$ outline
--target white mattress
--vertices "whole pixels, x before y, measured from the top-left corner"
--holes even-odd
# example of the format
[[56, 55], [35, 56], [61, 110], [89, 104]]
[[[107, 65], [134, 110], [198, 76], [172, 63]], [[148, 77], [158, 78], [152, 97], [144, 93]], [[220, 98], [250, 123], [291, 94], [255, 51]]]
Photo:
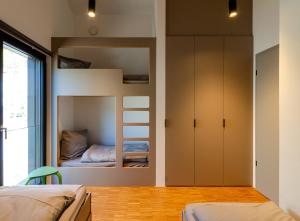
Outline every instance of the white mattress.
[[61, 187], [68, 189], [68, 188], [75, 189], [76, 189], [76, 195], [75, 199], [72, 203], [64, 212], [61, 216], [59, 220], [60, 221], [74, 221], [79, 211], [85, 200], [86, 196], [86, 189], [84, 186], [76, 185], [56, 185], [60, 188]]
[[116, 163], [117, 162], [109, 162], [93, 163], [84, 163], [80, 162], [81, 157], [80, 157], [78, 158], [77, 158], [69, 160], [61, 160], [60, 162], [60, 166], [63, 167], [115, 167]]
[[[199, 203], [187, 205], [185, 209], [182, 214], [182, 221], [199, 221], [196, 215], [201, 216], [204, 220], [209, 221], [213, 221], [222, 219], [224, 221], [228, 220], [233, 221], [240, 221], [244, 220], [251, 221], [295, 221], [294, 219], [284, 212], [272, 202], [265, 203]], [[242, 219], [239, 217], [243, 217]], [[255, 210], [252, 209], [255, 208]]]

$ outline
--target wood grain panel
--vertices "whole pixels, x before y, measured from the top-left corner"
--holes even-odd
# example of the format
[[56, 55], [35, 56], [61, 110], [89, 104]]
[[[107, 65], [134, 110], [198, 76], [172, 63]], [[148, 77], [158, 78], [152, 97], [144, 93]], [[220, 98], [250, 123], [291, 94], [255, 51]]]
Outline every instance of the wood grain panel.
[[167, 37], [166, 56], [166, 117], [167, 121], [166, 134], [166, 184], [169, 186], [189, 186], [194, 185], [194, 113], [194, 75], [195, 71], [194, 56], [194, 37]]
[[223, 37], [196, 37], [196, 59], [195, 104], [195, 116], [197, 120], [197, 124], [195, 132], [195, 184], [198, 186], [223, 186], [223, 129], [222, 125], [223, 115]]
[[253, 64], [252, 59], [253, 55], [252, 50], [252, 37], [225, 37], [224, 52], [224, 117], [226, 120], [226, 127], [224, 131], [224, 184], [227, 186], [252, 186], [252, 175], [253, 171], [252, 164], [252, 121], [253, 117], [252, 104], [252, 90], [253, 84], [252, 80], [253, 76], [252, 69]]
[[184, 0], [186, 1], [178, 0], [167, 0], [167, 35], [252, 35], [252, 0], [237, 0], [239, 15], [233, 19], [228, 17], [228, 0]]
[[95, 221], [157, 221], [181, 221], [181, 212], [187, 204], [202, 202], [265, 202], [268, 200], [252, 188], [198, 188], [170, 187], [166, 188], [144, 187], [88, 187], [87, 190], [92, 193], [92, 220]]

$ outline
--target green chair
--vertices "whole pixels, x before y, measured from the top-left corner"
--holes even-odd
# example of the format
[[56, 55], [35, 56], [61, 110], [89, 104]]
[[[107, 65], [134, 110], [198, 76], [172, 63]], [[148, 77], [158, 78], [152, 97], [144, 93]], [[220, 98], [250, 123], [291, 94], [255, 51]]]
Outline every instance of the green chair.
[[58, 179], [58, 183], [61, 184], [62, 184], [62, 177], [58, 170], [57, 169], [53, 167], [45, 166], [46, 167], [41, 167], [36, 169], [29, 173], [28, 177], [23, 181], [24, 185], [28, 185], [32, 180], [37, 178], [41, 178], [42, 184], [46, 184], [46, 177], [49, 176], [56, 175]]

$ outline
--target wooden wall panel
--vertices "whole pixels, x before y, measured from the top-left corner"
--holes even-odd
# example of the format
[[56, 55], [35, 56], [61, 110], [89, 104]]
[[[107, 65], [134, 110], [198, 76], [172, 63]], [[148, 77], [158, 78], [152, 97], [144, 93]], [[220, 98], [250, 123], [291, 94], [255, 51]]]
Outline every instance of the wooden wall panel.
[[223, 115], [223, 37], [196, 37], [196, 64], [195, 87], [195, 117], [197, 121], [195, 132], [195, 186], [223, 186], [223, 129], [222, 125]]
[[178, 0], [167, 0], [167, 35], [252, 35], [252, 0], [238, 0], [238, 6], [239, 16], [233, 19], [228, 17], [228, 0], [184, 0], [186, 1]]
[[252, 64], [253, 66], [252, 59], [253, 55], [252, 48], [252, 37], [225, 37], [224, 52], [224, 117], [226, 120], [226, 127], [224, 131], [224, 185], [229, 186], [252, 186], [252, 138], [252, 118], [252, 93], [253, 81]]
[[166, 186], [194, 186], [194, 102], [194, 76], [195, 72], [194, 37], [167, 37], [166, 48], [166, 117], [167, 121], [166, 134]]

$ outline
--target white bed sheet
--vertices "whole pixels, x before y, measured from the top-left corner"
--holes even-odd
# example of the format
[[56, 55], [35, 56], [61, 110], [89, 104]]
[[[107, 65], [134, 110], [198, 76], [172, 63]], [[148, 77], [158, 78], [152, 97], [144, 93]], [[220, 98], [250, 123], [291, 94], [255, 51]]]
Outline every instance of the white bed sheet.
[[256, 206], [254, 205], [259, 205], [262, 203], [193, 203], [195, 204], [190, 204], [186, 206], [182, 214], [182, 220], [185, 221], [199, 221], [195, 215], [194, 213], [194, 209], [200, 206], [215, 204], [221, 205], [224, 204], [232, 204], [247, 205], [251, 205]]
[[219, 220], [221, 215], [223, 220], [241, 220], [241, 216], [243, 220], [255, 221], [260, 220], [267, 221], [295, 221], [294, 219], [284, 212], [272, 202], [268, 202], [264, 203], [199, 203], [187, 205], [182, 215], [182, 221], [199, 221], [198, 217], [206, 217], [205, 220]]
[[63, 167], [115, 167], [116, 163], [117, 162], [109, 162], [93, 163], [84, 163], [80, 162], [81, 157], [70, 160], [61, 160], [60, 162], [60, 166]]
[[79, 211], [85, 200], [86, 196], [86, 189], [84, 186], [76, 185], [58, 185], [59, 187], [64, 186], [62, 187], [67, 188], [76, 189], [76, 195], [75, 199], [72, 203], [64, 212], [59, 219], [59, 221], [74, 221]]

